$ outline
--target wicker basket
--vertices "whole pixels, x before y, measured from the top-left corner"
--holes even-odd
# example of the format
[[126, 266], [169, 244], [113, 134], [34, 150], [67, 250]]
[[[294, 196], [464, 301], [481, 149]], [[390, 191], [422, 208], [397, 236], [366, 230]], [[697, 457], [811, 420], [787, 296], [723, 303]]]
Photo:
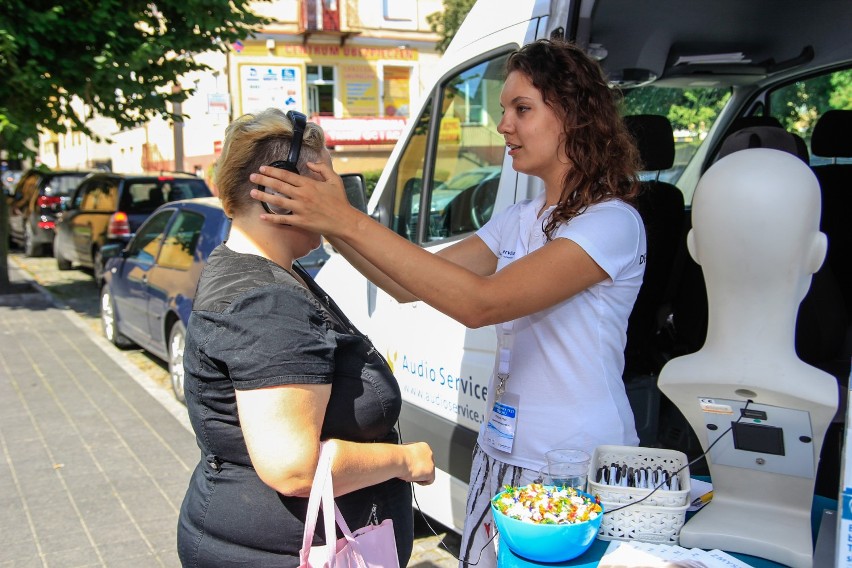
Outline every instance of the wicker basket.
[[[690, 480], [687, 457], [683, 452], [654, 448], [603, 445], [596, 448], [590, 462], [587, 492], [600, 497], [605, 513], [598, 537], [603, 540], [634, 540], [656, 543], [676, 544], [689, 506]], [[611, 486], [594, 481], [598, 468], [612, 463], [625, 464], [632, 468], [657, 467], [672, 471], [684, 468], [678, 475], [679, 490], [658, 490], [649, 496], [651, 489]], [[647, 497], [643, 502], [620, 508]]]
[[[595, 475], [599, 467], [613, 463], [624, 464], [634, 468], [650, 467], [655, 469], [659, 466], [670, 471], [675, 471], [687, 465], [688, 457], [680, 451], [652, 448], [606, 445], [596, 447], [591, 460], [588, 478], [588, 492], [599, 496], [602, 501], [613, 504], [621, 504], [639, 500], [648, 495], [652, 490], [639, 488], [613, 486], [595, 482]], [[678, 473], [679, 490], [658, 490], [641, 502], [642, 506], [680, 507], [688, 504], [690, 485], [689, 467]]]
[[675, 507], [632, 505], [620, 510], [615, 509], [625, 505], [602, 502], [605, 512], [597, 538], [604, 540], [634, 540], [654, 543], [677, 544], [680, 532], [684, 524], [686, 512], [689, 506]]

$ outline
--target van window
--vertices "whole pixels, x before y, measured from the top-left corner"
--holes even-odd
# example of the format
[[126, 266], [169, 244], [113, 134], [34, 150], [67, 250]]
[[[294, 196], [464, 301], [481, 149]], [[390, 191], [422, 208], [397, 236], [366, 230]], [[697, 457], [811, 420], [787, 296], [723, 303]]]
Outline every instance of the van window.
[[[675, 157], [673, 167], [659, 173], [659, 180], [676, 184], [681, 174], [705, 139], [709, 131], [730, 98], [732, 90], [725, 88], [692, 88], [688, 89], [647, 86], [625, 91], [622, 111], [624, 115], [654, 114], [666, 117], [671, 123], [675, 140]], [[639, 176], [643, 179], [656, 177], [659, 172], [642, 172]]]
[[[426, 242], [432, 242], [475, 231], [490, 219], [493, 212], [505, 149], [504, 139], [496, 130], [503, 111], [498, 101], [505, 78], [506, 53], [449, 77], [443, 82], [440, 92], [440, 113], [436, 115], [436, 106], [431, 99], [420, 116], [399, 164], [394, 212], [394, 230], [410, 240], [416, 241], [418, 222], [426, 223]], [[422, 221], [419, 214], [424, 173], [426, 169], [425, 158], [426, 154], [435, 156], [428, 196], [430, 215]], [[439, 129], [432, 137], [434, 152], [426, 152], [430, 129]]]
[[[795, 82], [773, 90], [769, 96], [769, 110], [771, 115], [779, 120], [783, 128], [802, 137], [811, 150], [811, 138], [814, 127], [821, 116], [830, 110], [852, 109], [852, 69], [846, 69]], [[811, 152], [811, 165], [820, 165], [833, 161], [829, 158], [816, 156]], [[852, 158], [836, 158], [837, 163], [852, 163]]]
[[430, 214], [426, 240], [437, 240], [474, 231], [490, 219], [493, 212], [505, 149], [505, 140], [496, 128], [503, 114], [499, 99], [505, 79], [505, 66], [509, 55], [505, 54], [466, 70], [445, 82], [442, 91], [442, 110], [435, 163], [433, 189], [430, 196]]

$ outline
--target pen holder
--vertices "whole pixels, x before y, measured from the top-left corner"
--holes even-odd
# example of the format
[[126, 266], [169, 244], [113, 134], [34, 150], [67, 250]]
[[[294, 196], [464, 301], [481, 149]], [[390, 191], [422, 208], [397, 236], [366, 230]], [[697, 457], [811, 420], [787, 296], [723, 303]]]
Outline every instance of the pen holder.
[[[595, 449], [589, 466], [588, 493], [599, 497], [606, 512], [597, 538], [604, 540], [637, 540], [647, 542], [674, 544], [678, 542], [679, 534], [685, 520], [686, 511], [689, 506], [690, 479], [687, 456], [679, 451], [655, 448], [603, 445]], [[611, 463], [624, 464], [635, 469], [646, 468], [667, 470], [672, 472], [685, 468], [677, 474], [679, 490], [668, 490], [660, 489], [651, 494], [652, 489], [606, 485], [596, 481], [596, 473], [600, 467]], [[645, 500], [640, 503], [621, 509], [625, 505], [636, 502], [647, 496]]]

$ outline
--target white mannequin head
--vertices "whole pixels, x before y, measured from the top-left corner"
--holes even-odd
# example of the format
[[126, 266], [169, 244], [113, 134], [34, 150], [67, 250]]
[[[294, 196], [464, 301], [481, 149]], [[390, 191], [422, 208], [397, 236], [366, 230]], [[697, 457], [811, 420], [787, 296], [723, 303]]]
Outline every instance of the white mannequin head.
[[712, 332], [714, 311], [726, 324], [726, 329], [731, 329], [730, 317], [742, 318], [746, 328], [753, 319], [778, 318], [774, 323], [793, 333], [796, 311], [810, 284], [811, 276], [822, 265], [827, 249], [827, 238], [819, 231], [820, 193], [817, 178], [800, 159], [786, 152], [763, 148], [753, 148], [732, 153], [715, 163], [702, 177], [695, 192], [692, 208], [693, 227], [686, 240], [690, 254], [703, 267], [711, 315], [708, 338]]

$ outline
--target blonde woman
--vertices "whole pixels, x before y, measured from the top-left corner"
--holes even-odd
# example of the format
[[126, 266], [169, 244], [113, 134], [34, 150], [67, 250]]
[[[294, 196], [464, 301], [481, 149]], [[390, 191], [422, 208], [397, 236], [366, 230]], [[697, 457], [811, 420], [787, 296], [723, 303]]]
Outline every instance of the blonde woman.
[[435, 476], [431, 450], [425, 442], [400, 445], [394, 427], [402, 404], [399, 387], [382, 357], [315, 283], [293, 262], [320, 245], [320, 234], [309, 230], [261, 222], [258, 218], [265, 208], [250, 196], [249, 174], [268, 164], [315, 177], [304, 165], [308, 161], [331, 165], [322, 130], [299, 113], [269, 110], [240, 118], [228, 127], [217, 171], [218, 196], [233, 224], [227, 241], [214, 250], [200, 278], [187, 331], [185, 356], [187, 408], [201, 454], [181, 508], [178, 531], [178, 551], [183, 566], [239, 566], [298, 567], [307, 501], [322, 440], [334, 453], [332, 468], [339, 506], [351, 529], [389, 518], [394, 522], [400, 566], [406, 566], [414, 539], [410, 482], [430, 484]]

